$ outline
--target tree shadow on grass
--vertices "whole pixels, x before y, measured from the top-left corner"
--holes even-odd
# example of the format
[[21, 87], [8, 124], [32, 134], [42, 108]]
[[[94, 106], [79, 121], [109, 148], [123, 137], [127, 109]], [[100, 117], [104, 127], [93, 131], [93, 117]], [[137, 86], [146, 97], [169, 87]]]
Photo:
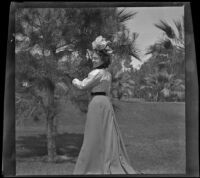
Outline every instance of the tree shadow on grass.
[[[36, 157], [43, 157], [47, 156], [47, 142], [46, 135], [42, 134], [39, 135], [35, 136], [20, 136], [16, 141], [16, 156], [19, 160], [22, 159], [28, 159]], [[81, 148], [83, 141], [83, 134], [67, 133], [61, 133], [63, 134], [58, 134], [56, 137], [56, 143], [57, 155], [61, 156], [62, 155], [73, 159], [68, 159], [68, 161], [70, 161], [74, 162], [74, 159], [77, 158]], [[65, 161], [60, 161], [63, 162]]]

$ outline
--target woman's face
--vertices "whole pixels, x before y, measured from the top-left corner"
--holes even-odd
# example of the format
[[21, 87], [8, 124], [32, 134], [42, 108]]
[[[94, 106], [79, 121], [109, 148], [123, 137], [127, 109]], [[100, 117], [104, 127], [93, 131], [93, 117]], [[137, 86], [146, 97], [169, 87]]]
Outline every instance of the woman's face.
[[103, 62], [101, 60], [100, 56], [96, 53], [94, 53], [92, 57], [92, 61], [93, 65], [94, 68], [100, 66]]

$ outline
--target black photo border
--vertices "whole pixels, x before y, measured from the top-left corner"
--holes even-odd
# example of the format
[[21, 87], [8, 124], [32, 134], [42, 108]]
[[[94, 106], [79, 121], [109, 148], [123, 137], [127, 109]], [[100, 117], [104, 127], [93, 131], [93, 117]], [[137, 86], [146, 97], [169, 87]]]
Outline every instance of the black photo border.
[[[186, 108], [185, 118], [186, 136], [186, 174], [154, 174], [132, 175], [128, 175], [128, 177], [180, 177], [199, 177], [199, 129], [198, 125], [199, 121], [199, 109], [198, 111], [199, 102], [197, 66], [195, 44], [194, 32], [193, 27], [193, 19], [191, 11], [191, 2], [80, 2], [76, 1], [74, 2], [70, 1], [66, 2], [49, 2], [11, 2], [10, 6], [9, 17], [8, 30], [7, 43], [5, 79], [4, 96], [4, 107], [3, 130], [3, 136], [2, 169], [2, 173], [4, 177], [11, 176], [16, 176], [15, 145], [15, 40], [13, 35], [15, 31], [15, 12], [16, 8], [32, 8], [36, 7], [40, 8], [71, 7], [136, 7], [152, 7], [175, 6], [184, 6], [185, 35], [185, 50], [186, 68], [185, 72], [186, 76], [186, 100], [185, 104]], [[48, 177], [52, 177], [56, 176], [63, 177], [70, 177], [73, 175], [55, 175], [49, 176]], [[41, 176], [46, 177], [48, 176]]]

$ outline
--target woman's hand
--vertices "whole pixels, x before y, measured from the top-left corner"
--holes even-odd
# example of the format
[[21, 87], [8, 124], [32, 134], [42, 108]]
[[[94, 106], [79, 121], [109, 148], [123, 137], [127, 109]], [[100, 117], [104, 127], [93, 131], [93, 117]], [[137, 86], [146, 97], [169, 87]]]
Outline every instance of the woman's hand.
[[79, 80], [76, 78], [72, 80], [72, 84], [75, 85], [77, 84]]

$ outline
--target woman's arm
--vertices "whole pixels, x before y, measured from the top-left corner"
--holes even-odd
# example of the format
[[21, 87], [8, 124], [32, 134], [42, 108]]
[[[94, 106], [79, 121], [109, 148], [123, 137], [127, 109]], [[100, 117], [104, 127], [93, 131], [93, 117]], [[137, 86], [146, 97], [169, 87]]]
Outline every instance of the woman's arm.
[[81, 81], [77, 79], [78, 78], [73, 79], [72, 84], [79, 89], [84, 90], [84, 89], [88, 89], [92, 87], [93, 87], [99, 83], [100, 79], [100, 74], [99, 70], [94, 70], [88, 74], [88, 77]]

